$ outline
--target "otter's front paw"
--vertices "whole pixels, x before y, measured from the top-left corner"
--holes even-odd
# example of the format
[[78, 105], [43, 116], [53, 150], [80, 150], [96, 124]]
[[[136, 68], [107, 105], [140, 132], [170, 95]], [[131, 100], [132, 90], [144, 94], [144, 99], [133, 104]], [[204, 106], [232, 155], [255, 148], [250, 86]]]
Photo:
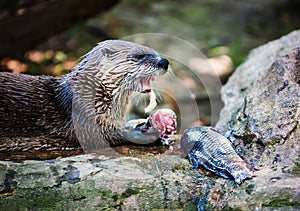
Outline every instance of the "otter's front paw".
[[177, 125], [175, 112], [170, 109], [159, 109], [153, 113], [146, 119], [137, 119], [128, 121], [125, 126], [125, 130], [122, 133], [128, 141], [139, 144], [147, 144], [152, 143], [160, 139], [164, 145], [172, 146], [173, 142], [171, 141], [171, 137], [176, 131]]

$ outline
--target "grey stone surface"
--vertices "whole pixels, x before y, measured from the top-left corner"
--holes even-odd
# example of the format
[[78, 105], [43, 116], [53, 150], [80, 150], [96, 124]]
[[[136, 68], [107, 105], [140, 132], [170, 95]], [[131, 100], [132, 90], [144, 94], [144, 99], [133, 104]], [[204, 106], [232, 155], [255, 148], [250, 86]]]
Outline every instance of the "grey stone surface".
[[47, 161], [25, 161], [20, 163], [12, 162], [0, 162], [0, 167], [1, 171], [0, 176], [0, 197], [0, 210], [99, 210], [116, 210], [120, 209], [125, 210], [149, 210], [163, 208], [166, 206], [175, 208], [180, 206], [185, 207], [193, 203], [189, 200], [187, 183], [191, 181], [191, 176], [184, 170], [188, 168], [188, 161], [177, 156], [164, 156], [150, 157], [142, 159], [131, 157], [110, 157], [92, 154], [77, 156]]
[[289, 35], [284, 36], [277, 40], [269, 42], [266, 44], [252, 50], [248, 56], [245, 62], [236, 69], [234, 74], [230, 77], [227, 83], [222, 87], [221, 91], [222, 99], [224, 103], [224, 107], [221, 112], [219, 120], [215, 127], [221, 130], [226, 130], [230, 121], [232, 120], [232, 113], [236, 112], [240, 108], [244, 102], [244, 98], [249, 92], [251, 87], [259, 80], [263, 80], [267, 73], [270, 66], [278, 57], [286, 55], [290, 50], [300, 45], [300, 30], [291, 32]]

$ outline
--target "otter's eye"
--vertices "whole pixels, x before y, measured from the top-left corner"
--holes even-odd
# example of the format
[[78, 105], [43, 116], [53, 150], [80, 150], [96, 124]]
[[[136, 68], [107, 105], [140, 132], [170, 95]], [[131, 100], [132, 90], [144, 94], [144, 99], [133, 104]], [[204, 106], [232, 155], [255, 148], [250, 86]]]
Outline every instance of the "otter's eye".
[[141, 60], [145, 58], [147, 56], [144, 54], [139, 54], [141, 55], [137, 55], [134, 57], [138, 60]]
[[136, 58], [139, 60], [141, 60], [145, 58], [147, 56], [144, 54], [140, 54], [142, 55], [136, 55]]
[[137, 62], [140, 61], [144, 60], [148, 55], [149, 54], [137, 54], [133, 56], [132, 59]]

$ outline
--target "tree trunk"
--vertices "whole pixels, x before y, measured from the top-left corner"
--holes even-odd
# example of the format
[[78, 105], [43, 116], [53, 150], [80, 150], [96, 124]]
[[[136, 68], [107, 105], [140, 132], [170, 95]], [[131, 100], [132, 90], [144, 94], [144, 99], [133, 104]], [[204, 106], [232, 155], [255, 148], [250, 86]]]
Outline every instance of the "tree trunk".
[[0, 36], [0, 57], [12, 56], [24, 53], [26, 51], [34, 47], [48, 38], [69, 28], [73, 25], [78, 22], [106, 11], [115, 5], [121, 0], [104, 0], [100, 1], [94, 0], [67, 0], [61, 1], [57, 0], [45, 1], [40, 1], [36, 0], [32, 1], [19, 1], [5, 0], [0, 3], [0, 27], [1, 31]]

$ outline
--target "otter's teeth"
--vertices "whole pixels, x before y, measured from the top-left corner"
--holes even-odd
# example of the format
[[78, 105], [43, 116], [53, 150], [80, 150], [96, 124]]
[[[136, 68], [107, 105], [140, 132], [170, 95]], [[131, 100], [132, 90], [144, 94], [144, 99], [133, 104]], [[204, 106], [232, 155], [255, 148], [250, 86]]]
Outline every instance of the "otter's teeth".
[[149, 113], [154, 110], [157, 105], [156, 98], [156, 96], [153, 90], [151, 90], [150, 94], [149, 92], [150, 100], [150, 101], [147, 107], [144, 109], [145, 113]]
[[141, 85], [142, 91], [140, 92], [144, 93], [152, 91], [151, 90], [151, 88], [150, 83], [148, 78], [144, 77], [141, 79]]

